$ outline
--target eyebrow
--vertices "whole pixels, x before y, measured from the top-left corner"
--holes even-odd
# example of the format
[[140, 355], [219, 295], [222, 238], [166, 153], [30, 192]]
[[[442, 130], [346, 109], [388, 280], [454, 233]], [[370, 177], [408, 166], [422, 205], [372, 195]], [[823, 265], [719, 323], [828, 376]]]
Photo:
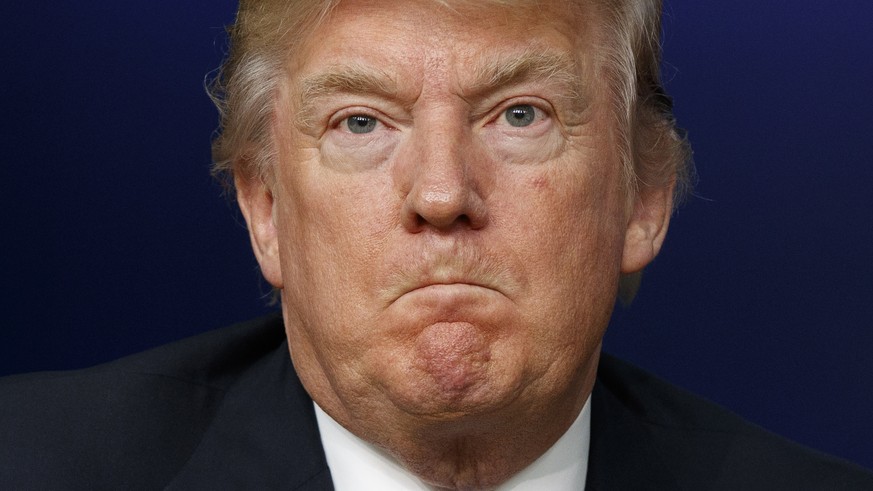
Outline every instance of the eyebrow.
[[300, 104], [299, 121], [305, 125], [309, 124], [307, 117], [315, 111], [320, 97], [338, 93], [365, 94], [373, 94], [387, 97], [396, 96], [399, 91], [398, 84], [390, 75], [384, 72], [358, 65], [341, 65], [329, 67], [326, 71], [303, 78], [300, 82], [299, 98]]
[[580, 93], [582, 79], [576, 69], [576, 62], [568, 55], [536, 51], [532, 49], [510, 58], [491, 59], [477, 64], [473, 69], [473, 82], [464, 92], [472, 96], [489, 93], [503, 87], [519, 84], [530, 81], [543, 80], [567, 86], [571, 90], [570, 97], [577, 97]]

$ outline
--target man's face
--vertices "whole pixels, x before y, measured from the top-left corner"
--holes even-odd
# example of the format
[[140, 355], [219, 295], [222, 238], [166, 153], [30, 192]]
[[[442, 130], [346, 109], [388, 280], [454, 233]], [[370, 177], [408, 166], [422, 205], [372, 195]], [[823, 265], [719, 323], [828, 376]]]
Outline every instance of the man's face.
[[[603, 80], [595, 76], [595, 35], [589, 11], [541, 2], [537, 9], [455, 11], [427, 2], [373, 1], [345, 1], [289, 60], [289, 74], [282, 87], [273, 131], [279, 150], [274, 182], [269, 189], [254, 182], [240, 182], [240, 199], [265, 277], [282, 291], [282, 303], [294, 364], [309, 392], [336, 419], [366, 434], [388, 421], [462, 421], [485, 414], [581, 407], [593, 382], [600, 342], [613, 306], [619, 274], [641, 268], [657, 252], [666, 211], [640, 213], [622, 183], [612, 112]], [[637, 216], [657, 216], [653, 225]]]

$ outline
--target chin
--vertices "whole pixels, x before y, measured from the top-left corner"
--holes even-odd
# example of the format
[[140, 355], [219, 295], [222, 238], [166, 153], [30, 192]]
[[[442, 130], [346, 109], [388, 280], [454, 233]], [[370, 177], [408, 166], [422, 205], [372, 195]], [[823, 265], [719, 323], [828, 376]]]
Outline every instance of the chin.
[[415, 392], [408, 392], [392, 394], [392, 402], [402, 412], [423, 421], [435, 423], [458, 423], [478, 421], [480, 416], [492, 414], [510, 405], [516, 399], [517, 390], [504, 390], [494, 387], [472, 389], [462, 392], [442, 392], [440, 387], [423, 387], [419, 386]]
[[401, 370], [394, 363], [383, 365], [383, 373], [388, 377], [384, 386], [391, 402], [399, 409], [408, 414], [436, 420], [455, 420], [495, 411], [512, 403], [519, 393], [522, 385], [521, 354], [511, 352], [483, 332], [480, 327], [468, 322], [441, 322], [428, 326], [417, 335], [411, 347], [406, 350], [406, 359]]

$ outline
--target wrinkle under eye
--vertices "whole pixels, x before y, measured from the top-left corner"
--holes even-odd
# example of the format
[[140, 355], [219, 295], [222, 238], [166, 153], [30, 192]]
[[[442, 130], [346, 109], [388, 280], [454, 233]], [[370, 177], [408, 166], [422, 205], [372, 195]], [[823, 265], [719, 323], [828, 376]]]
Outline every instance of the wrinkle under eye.
[[353, 115], [346, 119], [345, 123], [350, 132], [357, 134], [363, 134], [372, 132], [375, 128], [377, 123], [376, 119], [369, 116], [361, 115]]
[[510, 125], [516, 127], [522, 127], [530, 125], [534, 122], [536, 115], [536, 110], [533, 106], [525, 104], [513, 106], [507, 109], [504, 113], [505, 118]]

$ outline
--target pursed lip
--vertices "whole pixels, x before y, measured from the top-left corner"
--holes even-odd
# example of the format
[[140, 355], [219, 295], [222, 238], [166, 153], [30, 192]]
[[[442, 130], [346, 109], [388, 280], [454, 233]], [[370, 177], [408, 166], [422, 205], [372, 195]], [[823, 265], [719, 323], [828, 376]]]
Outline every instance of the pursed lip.
[[452, 312], [461, 312], [455, 309], [467, 309], [474, 306], [479, 311], [489, 305], [498, 305], [494, 303], [503, 296], [499, 290], [483, 285], [479, 282], [461, 281], [426, 281], [404, 289], [394, 298], [390, 301], [387, 307], [395, 306], [404, 309], [413, 308], [417, 315], [424, 315], [434, 309], [443, 312], [447, 309]]
[[462, 280], [457, 281], [440, 281], [426, 282], [411, 288], [401, 294], [401, 296], [408, 293], [433, 287], [440, 287], [444, 286], [449, 287], [453, 286], [464, 287], [472, 287], [492, 290], [501, 293], [499, 289], [485, 284]]
[[382, 298], [387, 304], [391, 304], [409, 293], [434, 287], [455, 285], [459, 288], [482, 289], [508, 297], [518, 288], [518, 278], [512, 273], [513, 269], [502, 254], [486, 253], [476, 248], [454, 245], [449, 249], [436, 253], [429, 251], [417, 254], [413, 253], [405, 257], [398, 257], [396, 262], [390, 261], [389, 271], [381, 284]]
[[493, 283], [479, 280], [472, 280], [468, 278], [441, 278], [439, 279], [428, 279], [421, 281], [410, 282], [397, 288], [392, 295], [389, 303], [393, 303], [407, 295], [425, 291], [429, 289], [440, 288], [444, 287], [448, 290], [456, 286], [459, 290], [464, 288], [485, 290], [503, 295], [505, 294], [498, 285]]

